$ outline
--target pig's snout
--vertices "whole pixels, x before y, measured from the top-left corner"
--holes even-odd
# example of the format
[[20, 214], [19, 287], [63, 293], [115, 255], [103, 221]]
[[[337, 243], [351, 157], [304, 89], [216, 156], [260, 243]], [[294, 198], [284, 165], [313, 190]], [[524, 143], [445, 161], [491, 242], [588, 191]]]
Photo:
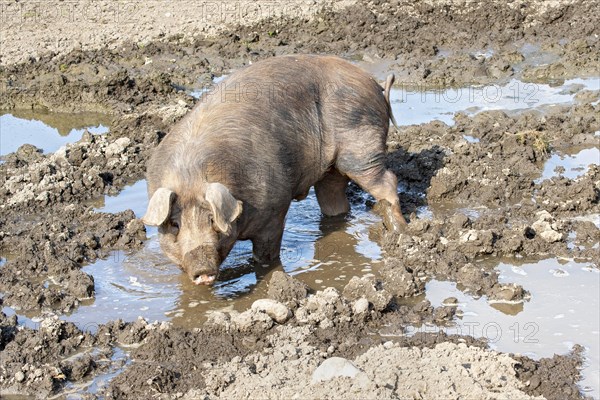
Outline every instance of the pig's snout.
[[199, 275], [194, 278], [193, 277], [193, 282], [197, 285], [212, 285], [217, 277], [215, 275], [211, 275], [203, 274], [204, 275]]
[[183, 264], [183, 268], [187, 273], [191, 280], [196, 284], [210, 285], [215, 282], [219, 268], [219, 260], [217, 255], [213, 255], [214, 251], [202, 246], [187, 253], [184, 257]]
[[210, 268], [203, 268], [200, 266], [187, 272], [191, 280], [197, 285], [212, 285], [215, 281], [217, 276], [218, 270]]

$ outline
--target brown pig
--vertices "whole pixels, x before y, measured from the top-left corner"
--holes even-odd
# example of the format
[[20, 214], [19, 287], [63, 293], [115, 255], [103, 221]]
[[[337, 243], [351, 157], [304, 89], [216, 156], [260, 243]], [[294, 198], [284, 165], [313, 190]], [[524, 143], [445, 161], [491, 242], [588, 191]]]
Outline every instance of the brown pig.
[[383, 205], [384, 219], [388, 228], [399, 229], [405, 222], [400, 210], [396, 176], [385, 167], [386, 140], [391, 114], [388, 92], [394, 78], [388, 78], [385, 90], [369, 75], [356, 66], [336, 57], [308, 55], [293, 55], [272, 58], [255, 63], [232, 74], [214, 90], [204, 94], [192, 111], [176, 124], [156, 149], [148, 163], [147, 176], [150, 201], [143, 221], [148, 225], [158, 226], [162, 250], [198, 284], [211, 284], [216, 279], [220, 266], [237, 240], [252, 240], [254, 258], [263, 264], [278, 260], [286, 215], [292, 200], [304, 199], [313, 185], [322, 214], [330, 216], [350, 211], [345, 192], [349, 180], [353, 180]]

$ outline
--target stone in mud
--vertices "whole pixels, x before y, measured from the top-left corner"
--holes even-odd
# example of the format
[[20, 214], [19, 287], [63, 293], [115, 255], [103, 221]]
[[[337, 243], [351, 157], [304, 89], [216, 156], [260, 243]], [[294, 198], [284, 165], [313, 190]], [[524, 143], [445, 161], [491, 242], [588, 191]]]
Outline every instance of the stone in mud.
[[356, 300], [353, 305], [353, 312], [358, 315], [362, 314], [368, 311], [369, 309], [369, 301], [365, 298], [361, 298], [357, 300]]
[[349, 283], [345, 287], [343, 291], [343, 296], [347, 299], [351, 301], [357, 300], [361, 298], [366, 298], [373, 306], [375, 310], [382, 311], [387, 308], [394, 296], [382, 287], [382, 282], [378, 281], [373, 277], [361, 277], [363, 278], [353, 277]]
[[544, 210], [537, 213], [537, 221], [532, 224], [532, 228], [535, 232], [539, 236], [546, 241], [552, 243], [557, 242], [562, 240], [563, 236], [561, 233], [556, 230], [557, 226], [551, 214]]
[[331, 357], [323, 362], [312, 374], [311, 384], [327, 381], [339, 377], [345, 377], [354, 378], [361, 372], [353, 363], [346, 359], [339, 357]]
[[131, 141], [128, 137], [121, 137], [110, 144], [106, 147], [105, 152], [106, 156], [109, 157], [118, 156], [122, 154], [127, 148], [130, 145]]
[[25, 379], [25, 375], [22, 371], [18, 371], [14, 376], [16, 382], [23, 382]]
[[232, 314], [232, 324], [234, 328], [243, 333], [262, 333], [270, 329], [273, 325], [273, 319], [265, 313], [252, 309], [240, 313]]
[[450, 297], [443, 300], [442, 304], [445, 306], [454, 306], [454, 307], [458, 306], [458, 299], [454, 297]]
[[280, 302], [293, 309], [297, 308], [300, 303], [308, 294], [308, 287], [303, 283], [282, 271], [275, 271], [272, 276], [269, 282], [269, 286], [267, 294], [269, 298]]
[[270, 299], [259, 299], [254, 302], [251, 307], [253, 310], [266, 313], [270, 317], [276, 322], [280, 324], [285, 323], [292, 315], [291, 310], [285, 305], [277, 301]]
[[478, 241], [479, 237], [477, 230], [475, 230], [471, 229], [461, 235], [460, 240], [461, 243]]
[[308, 297], [296, 311], [295, 316], [297, 321], [301, 324], [313, 324], [318, 325], [323, 328], [333, 326], [333, 320], [341, 314], [345, 314], [349, 313], [349, 308], [342, 300], [338, 291], [335, 288], [329, 287], [322, 291], [318, 291], [313, 295]]
[[437, 322], [441, 322], [448, 321], [452, 320], [457, 310], [455, 306], [441, 306], [443, 307], [438, 307], [434, 309], [433, 316], [433, 320]]
[[412, 306], [412, 310], [417, 313], [425, 313], [425, 312], [433, 310], [433, 308], [430, 301], [428, 300], [424, 300]]

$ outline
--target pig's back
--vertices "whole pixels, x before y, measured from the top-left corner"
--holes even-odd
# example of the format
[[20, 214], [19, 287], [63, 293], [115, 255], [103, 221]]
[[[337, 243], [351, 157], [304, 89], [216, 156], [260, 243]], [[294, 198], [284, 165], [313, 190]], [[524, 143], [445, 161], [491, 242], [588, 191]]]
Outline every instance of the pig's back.
[[[359, 68], [337, 57], [306, 55], [293, 55], [267, 59], [237, 71], [221, 82], [213, 92], [201, 101], [201, 111], [210, 120], [211, 134], [223, 140], [227, 135], [234, 148], [238, 146], [240, 156], [266, 157], [275, 170], [277, 179], [286, 178], [295, 192], [301, 192], [315, 183], [332, 164], [341, 140], [348, 140], [345, 133], [365, 124], [386, 127], [382, 132], [386, 132], [389, 117], [387, 104], [382, 94], [382, 88], [374, 79]], [[367, 138], [374, 141], [379, 138]]]

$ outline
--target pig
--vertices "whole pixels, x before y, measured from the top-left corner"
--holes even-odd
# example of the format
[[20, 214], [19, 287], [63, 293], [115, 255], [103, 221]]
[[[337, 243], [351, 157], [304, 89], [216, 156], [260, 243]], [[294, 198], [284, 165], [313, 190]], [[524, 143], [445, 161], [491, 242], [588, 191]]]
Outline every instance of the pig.
[[358, 67], [337, 57], [312, 55], [290, 55], [275, 57], [254, 63], [230, 75], [213, 90], [204, 94], [194, 108], [173, 127], [154, 151], [147, 165], [147, 175], [149, 202], [143, 221], [148, 226], [158, 226], [161, 248], [196, 284], [213, 284], [217, 278], [220, 266], [238, 240], [251, 240], [254, 260], [262, 264], [271, 264], [279, 259], [286, 214], [292, 201], [304, 199], [313, 185], [322, 214], [332, 216], [348, 212], [350, 208], [345, 191], [351, 179], [380, 202], [386, 228], [398, 230], [406, 224], [400, 208], [396, 175], [385, 166], [387, 135], [392, 114], [388, 96], [394, 75], [388, 77], [384, 88], [372, 77]]

